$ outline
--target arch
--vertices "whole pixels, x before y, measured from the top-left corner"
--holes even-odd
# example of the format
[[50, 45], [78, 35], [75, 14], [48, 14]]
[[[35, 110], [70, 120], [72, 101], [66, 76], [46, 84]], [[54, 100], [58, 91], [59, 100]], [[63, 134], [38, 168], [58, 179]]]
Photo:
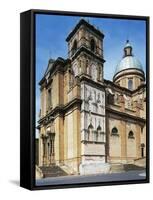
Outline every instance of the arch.
[[128, 138], [134, 139], [134, 134], [132, 130], [131, 130], [128, 135]]
[[92, 38], [90, 42], [90, 47], [91, 51], [95, 52], [95, 46], [96, 48], [95, 42], [96, 41]]
[[93, 129], [93, 125], [90, 123], [88, 127], [88, 129]]
[[93, 129], [93, 125], [90, 123], [88, 127], [88, 141], [91, 140]]
[[112, 135], [118, 136], [119, 134], [118, 133], [118, 129], [115, 127], [113, 127], [111, 132], [111, 136]]

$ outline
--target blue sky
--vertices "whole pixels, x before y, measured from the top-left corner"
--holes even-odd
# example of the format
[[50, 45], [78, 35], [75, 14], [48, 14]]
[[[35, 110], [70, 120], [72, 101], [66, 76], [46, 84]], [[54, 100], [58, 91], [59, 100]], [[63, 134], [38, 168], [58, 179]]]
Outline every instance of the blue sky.
[[[134, 20], [118, 19], [104, 18], [84, 17], [84, 19], [89, 20], [89, 24], [90, 23], [101, 30], [105, 34], [104, 41], [104, 58], [106, 61], [104, 65], [104, 79], [112, 80], [115, 70], [117, 64], [121, 59], [123, 55], [123, 50], [126, 40], [129, 39], [131, 44], [133, 47], [133, 54], [139, 59], [142, 64], [145, 72], [146, 70], [146, 56], [145, 58], [146, 52], [146, 22], [142, 20]], [[55, 59], [58, 57], [68, 58], [67, 42], [65, 40], [67, 36], [81, 18], [77, 16], [65, 16], [51, 15], [37, 14], [36, 17], [36, 119], [38, 119], [38, 111], [40, 108], [40, 96], [38, 83], [42, 77], [46, 69], [49, 57]]]

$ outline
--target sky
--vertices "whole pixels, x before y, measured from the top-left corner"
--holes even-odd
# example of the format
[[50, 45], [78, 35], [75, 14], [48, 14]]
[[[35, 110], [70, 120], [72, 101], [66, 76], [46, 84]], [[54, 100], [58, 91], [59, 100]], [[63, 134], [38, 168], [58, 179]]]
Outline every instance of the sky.
[[[138, 58], [141, 63], [143, 67], [144, 71], [146, 71], [146, 22], [143, 20], [117, 19], [107, 18], [83, 17], [86, 20], [91, 24], [98, 28], [105, 35], [104, 40], [104, 47], [103, 45], [105, 63], [104, 64], [104, 79], [112, 80], [116, 67], [116, 66], [123, 56], [123, 49], [127, 39], [129, 40], [133, 48], [133, 54]], [[36, 31], [36, 122], [38, 119], [38, 115], [40, 108], [40, 93], [38, 84], [44, 74], [47, 67], [48, 62], [49, 58], [55, 59], [58, 57], [68, 58], [68, 50], [67, 45], [66, 38], [78, 22], [82, 16], [62, 16], [56, 15], [36, 14], [36, 21], [35, 25]]]

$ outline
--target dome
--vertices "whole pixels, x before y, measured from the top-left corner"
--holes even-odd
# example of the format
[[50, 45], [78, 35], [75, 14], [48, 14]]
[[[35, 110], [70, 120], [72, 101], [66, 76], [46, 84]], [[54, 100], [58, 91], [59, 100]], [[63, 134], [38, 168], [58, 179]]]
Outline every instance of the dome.
[[127, 56], [123, 58], [119, 63], [116, 68], [115, 74], [116, 74], [121, 71], [123, 70], [130, 69], [137, 69], [143, 71], [143, 68], [141, 64], [138, 59], [133, 56]]
[[125, 45], [124, 48], [124, 55], [123, 57], [116, 67], [115, 74], [114, 76], [118, 73], [124, 70], [129, 69], [137, 69], [143, 71], [143, 68], [139, 60], [133, 55], [132, 51], [132, 47], [129, 41], [130, 40], [127, 40]]

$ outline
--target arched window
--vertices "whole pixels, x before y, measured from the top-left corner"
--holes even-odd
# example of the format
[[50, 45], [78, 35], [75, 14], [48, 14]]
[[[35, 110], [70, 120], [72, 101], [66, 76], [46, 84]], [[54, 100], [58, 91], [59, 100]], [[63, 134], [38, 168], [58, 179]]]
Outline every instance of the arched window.
[[98, 133], [95, 129], [95, 131], [93, 131], [93, 140], [97, 142], [98, 140]]
[[90, 44], [91, 51], [95, 52], [93, 51], [95, 51], [95, 43], [94, 39], [91, 39]]
[[134, 80], [130, 79], [128, 81], [128, 89], [131, 90], [133, 89], [133, 81]]
[[73, 44], [72, 51], [72, 55], [76, 52], [77, 48], [77, 41], [75, 39]]
[[48, 109], [50, 109], [52, 105], [52, 88], [50, 88], [48, 89], [47, 100], [47, 105]]
[[79, 63], [79, 74], [81, 74], [82, 70], [82, 60], [80, 58]]
[[130, 131], [128, 135], [128, 138], [134, 139], [134, 135], [133, 131]]
[[86, 73], [89, 74], [89, 62], [87, 58], [86, 63]]
[[97, 128], [97, 140], [96, 141], [97, 141], [100, 140], [98, 141], [103, 141], [102, 135], [101, 132], [102, 134], [101, 130], [101, 126], [99, 125]]
[[114, 127], [111, 132], [111, 135], [118, 136], [119, 136], [118, 131], [119, 130], [115, 127]]
[[89, 142], [92, 138], [92, 135], [93, 127], [91, 123], [90, 124], [88, 127], [88, 140]]
[[97, 127], [97, 131], [101, 131], [101, 127], [100, 125]]

